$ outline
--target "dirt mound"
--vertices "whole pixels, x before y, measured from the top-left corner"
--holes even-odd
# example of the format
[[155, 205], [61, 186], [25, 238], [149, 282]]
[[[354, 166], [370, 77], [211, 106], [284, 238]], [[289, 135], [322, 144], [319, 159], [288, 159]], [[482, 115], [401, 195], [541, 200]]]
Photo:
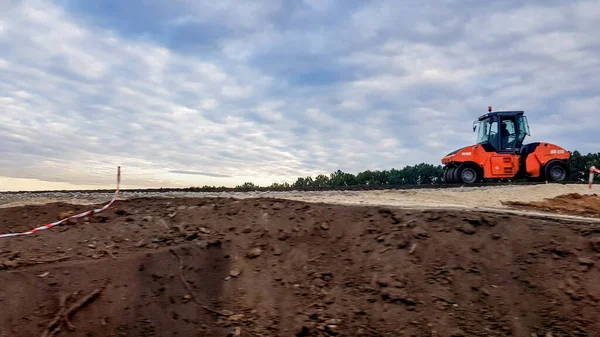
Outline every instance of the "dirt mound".
[[[65, 309], [97, 288], [99, 295], [70, 313], [73, 332], [64, 318], [61, 336], [322, 336], [538, 336], [592, 336], [599, 330], [600, 294], [599, 276], [600, 226], [572, 224], [470, 212], [408, 211], [387, 208], [313, 204], [287, 200], [261, 199], [138, 199], [119, 202], [96, 218], [42, 232], [35, 236], [0, 240], [0, 305], [9, 309], [0, 311], [0, 336], [41, 336], [60, 310], [61, 299], [70, 294]], [[61, 211], [84, 209], [80, 206], [53, 204], [0, 209], [0, 231], [21, 231], [56, 218]]]
[[586, 195], [582, 195], [578, 193], [570, 193], [536, 202], [502, 202], [506, 205], [522, 209], [540, 210], [565, 214], [600, 218], [600, 197], [596, 194]]

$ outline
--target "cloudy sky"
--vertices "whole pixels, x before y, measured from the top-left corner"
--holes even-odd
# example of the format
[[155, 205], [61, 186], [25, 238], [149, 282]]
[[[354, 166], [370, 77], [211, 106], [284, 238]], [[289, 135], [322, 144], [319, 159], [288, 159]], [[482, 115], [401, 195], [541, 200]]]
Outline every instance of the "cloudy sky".
[[123, 187], [156, 187], [202, 185], [233, 185], [248, 181], [263, 184], [341, 170], [354, 173], [367, 169], [386, 169], [423, 162], [439, 164], [444, 154], [475, 141], [470, 124], [491, 105], [496, 109], [523, 109], [528, 115], [534, 140], [542, 140], [585, 152], [600, 152], [600, 38], [600, 3], [596, 1], [494, 1], [490, 4], [477, 0], [400, 1], [394, 0], [230, 0], [208, 1], [184, 0], [154, 1], [0, 0], [0, 190], [41, 188], [112, 187], [117, 165], [123, 166]]

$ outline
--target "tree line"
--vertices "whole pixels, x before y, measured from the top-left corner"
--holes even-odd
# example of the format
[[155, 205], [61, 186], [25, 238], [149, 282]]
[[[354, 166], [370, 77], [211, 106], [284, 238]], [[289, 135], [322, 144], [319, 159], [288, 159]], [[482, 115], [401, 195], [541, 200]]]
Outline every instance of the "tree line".
[[[308, 188], [319, 188], [349, 186], [384, 186], [407, 185], [427, 185], [444, 184], [442, 177], [444, 168], [440, 165], [435, 165], [423, 163], [412, 166], [407, 166], [401, 169], [379, 170], [368, 170], [354, 174], [338, 170], [327, 175], [321, 174], [314, 177], [310, 176], [297, 178], [294, 182], [274, 183], [268, 186], [260, 186], [248, 181], [235, 187], [237, 189], [258, 189], [262, 188], [279, 189], [284, 189], [295, 188], [299, 189]], [[592, 166], [600, 167], [600, 153], [590, 153], [583, 155], [578, 151], [574, 151], [571, 156], [570, 163], [570, 174], [566, 181], [573, 182], [584, 182], [588, 180], [589, 174], [589, 168]], [[214, 186], [203, 186], [202, 190], [219, 189]], [[595, 178], [600, 182], [600, 175]]]
[[[588, 181], [589, 177], [589, 169], [593, 166], [600, 167], [600, 153], [589, 153], [586, 155], [582, 155], [578, 150], [572, 152], [570, 160], [570, 174], [568, 178], [569, 181]], [[595, 181], [600, 181], [600, 175], [596, 175]]]
[[[422, 163], [414, 166], [407, 166], [401, 169], [381, 170], [369, 170], [354, 174], [338, 170], [328, 175], [321, 174], [314, 177], [310, 176], [297, 178], [295, 182], [291, 183], [273, 183], [267, 188], [314, 188], [329, 187], [352, 186], [371, 186], [394, 185], [411, 185], [432, 184], [441, 183], [442, 170], [442, 166], [436, 166], [429, 164]], [[249, 182], [242, 184], [235, 187], [239, 189], [252, 189], [261, 187]]]

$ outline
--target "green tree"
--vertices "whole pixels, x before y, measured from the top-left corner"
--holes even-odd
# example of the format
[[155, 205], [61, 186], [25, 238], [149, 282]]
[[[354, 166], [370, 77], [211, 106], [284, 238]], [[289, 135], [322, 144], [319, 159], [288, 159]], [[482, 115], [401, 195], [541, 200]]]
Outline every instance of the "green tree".
[[[588, 181], [589, 177], [589, 170], [591, 166], [600, 167], [600, 153], [588, 153], [587, 155], [583, 155], [578, 151], [574, 151], [571, 155], [570, 162], [570, 171], [569, 180], [574, 181]], [[596, 175], [596, 181], [600, 181], [600, 175]]]
[[320, 174], [316, 176], [313, 183], [313, 186], [320, 187], [325, 187], [330, 185], [330, 180], [328, 176], [321, 174]]
[[308, 176], [306, 178], [300, 177], [299, 177], [293, 185], [296, 188], [302, 188], [309, 187], [313, 186], [314, 182], [312, 177]]
[[352, 174], [350, 173], [346, 173], [340, 170], [338, 170], [332, 173], [331, 172], [330, 178], [331, 186], [350, 186], [355, 185], [357, 184], [356, 177]]
[[254, 189], [260, 187], [251, 182], [245, 182], [244, 184], [236, 186], [237, 189]]

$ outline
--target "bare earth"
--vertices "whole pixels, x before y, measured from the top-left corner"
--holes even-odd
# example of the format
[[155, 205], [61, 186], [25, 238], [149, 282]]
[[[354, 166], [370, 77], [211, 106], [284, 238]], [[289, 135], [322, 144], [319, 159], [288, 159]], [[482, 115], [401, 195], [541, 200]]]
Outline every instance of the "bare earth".
[[[600, 198], [585, 186], [544, 185], [540, 186], [438, 190], [300, 193], [215, 195], [199, 194], [171, 194], [169, 198], [127, 194], [105, 212], [26, 237], [0, 239], [0, 306], [11, 310], [0, 310], [0, 336], [43, 336], [50, 331], [59, 336], [448, 336], [600, 336], [600, 227], [595, 212], [600, 210]], [[18, 200], [4, 198], [0, 210], [0, 233], [22, 231], [55, 220], [61, 211], [85, 211], [111, 198], [107, 195], [50, 195]], [[541, 217], [524, 216], [533, 210], [554, 216]], [[72, 203], [52, 202], [58, 199]]]

